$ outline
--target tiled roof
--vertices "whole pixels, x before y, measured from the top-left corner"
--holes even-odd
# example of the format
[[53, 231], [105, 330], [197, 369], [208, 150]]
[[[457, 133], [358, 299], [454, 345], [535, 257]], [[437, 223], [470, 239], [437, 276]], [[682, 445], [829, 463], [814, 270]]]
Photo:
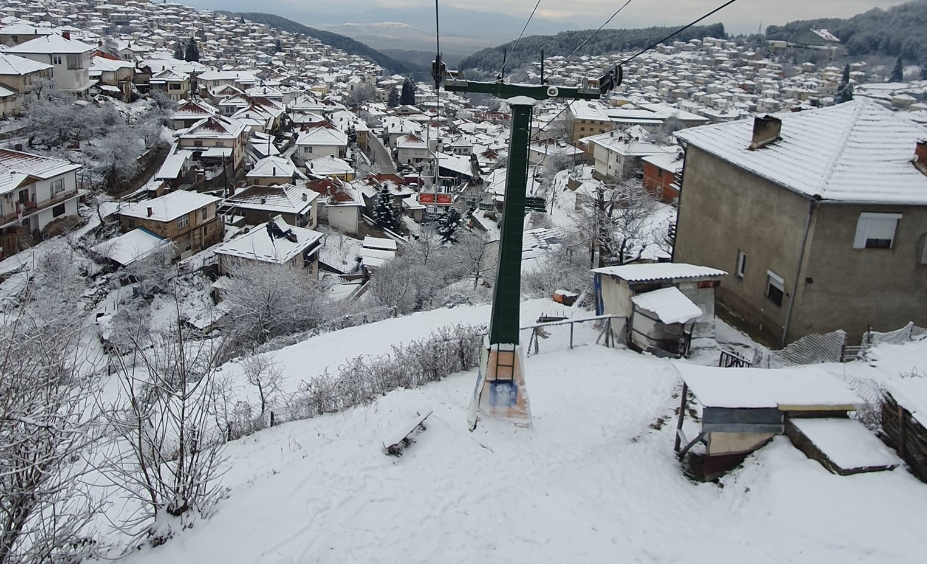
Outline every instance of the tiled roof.
[[916, 141], [927, 136], [927, 129], [864, 98], [831, 107], [795, 113], [775, 114], [782, 119], [781, 139], [758, 150], [748, 150], [752, 137], [753, 120], [744, 120], [677, 131], [676, 136], [687, 143], [768, 180], [807, 197], [843, 202], [927, 205], [927, 177], [912, 165]]
[[74, 164], [66, 160], [6, 149], [0, 149], [0, 194], [7, 193], [21, 185], [29, 176], [46, 180], [62, 174], [80, 169], [82, 165]]
[[224, 206], [233, 206], [250, 209], [281, 213], [290, 213], [297, 214], [304, 213], [311, 207], [312, 203], [319, 195], [315, 191], [293, 185], [279, 186], [264, 186], [256, 185], [247, 188], [229, 198], [224, 201]]

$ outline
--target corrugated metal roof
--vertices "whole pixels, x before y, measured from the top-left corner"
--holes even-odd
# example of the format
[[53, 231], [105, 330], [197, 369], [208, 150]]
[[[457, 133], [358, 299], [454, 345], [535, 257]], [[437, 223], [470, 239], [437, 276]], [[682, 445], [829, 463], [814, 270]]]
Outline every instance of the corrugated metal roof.
[[638, 263], [632, 264], [594, 269], [593, 272], [617, 277], [630, 282], [637, 282], [667, 280], [700, 279], [711, 279], [723, 277], [728, 273], [719, 269], [683, 263]]

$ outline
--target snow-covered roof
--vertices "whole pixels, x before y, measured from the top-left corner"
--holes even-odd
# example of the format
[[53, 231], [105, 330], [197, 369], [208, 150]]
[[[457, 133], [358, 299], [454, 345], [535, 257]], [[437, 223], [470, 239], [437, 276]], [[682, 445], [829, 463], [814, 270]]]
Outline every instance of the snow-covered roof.
[[[247, 233], [223, 244], [214, 251], [218, 255], [225, 255], [233, 257], [277, 264], [283, 264], [288, 262], [321, 239], [323, 234], [312, 230], [288, 225], [282, 218], [278, 217], [273, 220], [256, 227]], [[268, 228], [272, 222], [284, 233], [290, 232], [297, 241], [293, 241], [286, 237], [273, 236]]]
[[348, 141], [347, 135], [340, 131], [331, 127], [325, 126], [321, 126], [311, 128], [301, 133], [298, 138], [296, 143], [297, 145], [318, 146], [346, 146]]
[[74, 164], [66, 160], [6, 149], [0, 149], [0, 194], [5, 194], [17, 188], [30, 177], [46, 180], [82, 168], [80, 164]]
[[312, 203], [320, 194], [307, 188], [290, 184], [283, 186], [267, 186], [255, 185], [247, 188], [228, 198], [223, 202], [224, 206], [233, 206], [276, 213], [303, 214], [311, 207]]
[[181, 175], [188, 160], [192, 158], [192, 152], [181, 150], [169, 155], [154, 176], [154, 180], [172, 180], [177, 179]]
[[296, 167], [290, 159], [277, 156], [269, 156], [257, 161], [251, 171], [245, 176], [249, 178], [266, 177], [286, 177], [290, 178], [294, 176], [296, 171]]
[[36, 54], [76, 54], [91, 52], [95, 47], [74, 39], [67, 39], [60, 35], [56, 34], [51, 34], [42, 37], [38, 37], [17, 45], [8, 48], [7, 52], [13, 53]]
[[212, 115], [216, 115], [219, 113], [218, 109], [207, 103], [199, 100], [187, 100], [182, 103], [175, 111], [172, 115], [172, 119], [181, 119], [194, 118], [201, 119]]
[[331, 157], [326, 155], [306, 162], [306, 168], [308, 173], [319, 176], [322, 176], [353, 173], [354, 169], [351, 165], [342, 159]]
[[396, 147], [399, 149], [428, 149], [428, 147], [424, 140], [414, 135], [403, 135], [396, 139]]
[[11, 75], [20, 76], [53, 68], [52, 65], [35, 61], [27, 58], [7, 53], [0, 52], [0, 75], [7, 76]]
[[671, 153], [675, 154], [675, 147], [665, 146], [618, 133], [611, 132], [583, 138], [581, 140], [582, 143], [592, 143], [600, 146], [607, 150], [620, 155], [629, 156], [643, 156], [664, 153]]
[[677, 171], [682, 168], [684, 163], [681, 152], [677, 151], [676, 153], [664, 153], [642, 157], [642, 161], [653, 165], [660, 169], [675, 173]]
[[396, 251], [397, 247], [396, 241], [391, 239], [367, 236], [365, 236], [362, 245], [364, 248], [373, 249], [379, 249], [383, 250]]
[[[153, 199], [140, 201], [123, 208], [119, 212], [122, 216], [152, 220], [158, 222], [171, 221], [204, 207], [214, 202], [218, 202], [220, 198], [206, 194], [182, 190], [178, 190]], [[148, 214], [150, 208], [152, 215]]]
[[915, 419], [919, 421], [927, 429], [927, 378], [904, 378], [906, 379], [884, 381], [884, 384], [886, 389], [900, 406], [909, 411]]
[[631, 282], [638, 282], [668, 280], [700, 280], [724, 277], [728, 273], [719, 269], [683, 263], [637, 263], [632, 264], [594, 269], [592, 272], [616, 277]]
[[675, 361], [675, 365], [684, 380], [703, 406], [727, 408], [790, 408], [795, 411], [803, 408], [819, 406], [856, 408], [864, 403], [847, 385], [818, 367], [808, 366], [771, 370], [758, 368], [726, 368], [699, 366]]
[[232, 120], [221, 116], [209, 116], [197, 122], [181, 134], [181, 138], [235, 138], [242, 134], [245, 128], [244, 125], [236, 120]]
[[696, 319], [703, 314], [700, 308], [675, 287], [668, 287], [636, 295], [631, 298], [636, 307], [655, 314], [660, 321], [666, 324], [685, 323]]
[[171, 245], [171, 240], [159, 237], [142, 228], [137, 228], [117, 237], [94, 246], [91, 250], [99, 255], [104, 256], [124, 266], [146, 257]]
[[606, 122], [610, 120], [606, 107], [597, 101], [575, 101], [568, 107], [574, 119], [585, 119]]
[[836, 106], [795, 113], [789, 112], [775, 115], [782, 120], [781, 139], [757, 150], [748, 150], [752, 139], [753, 119], [694, 128], [677, 132], [676, 136], [687, 143], [757, 175], [806, 197], [848, 203], [927, 205], [927, 177], [916, 169], [912, 163], [916, 141], [927, 136], [927, 129], [865, 99], [857, 99]]

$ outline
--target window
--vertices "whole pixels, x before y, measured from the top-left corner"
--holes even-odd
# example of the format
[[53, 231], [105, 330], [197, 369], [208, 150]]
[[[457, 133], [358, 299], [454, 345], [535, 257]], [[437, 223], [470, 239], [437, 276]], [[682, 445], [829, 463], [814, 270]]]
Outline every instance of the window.
[[53, 217], [58, 217], [65, 214], [65, 206], [64, 204], [60, 204], [53, 207], [52, 210]]
[[64, 179], [57, 179], [52, 182], [52, 189], [53, 195], [55, 195], [63, 191], [64, 191]]
[[889, 249], [893, 248], [893, 242], [898, 221], [903, 216], [899, 214], [872, 213], [862, 213], [859, 218], [853, 247], [857, 249]]
[[658, 168], [657, 174], [658, 178], [662, 178], [663, 174], [663, 170]]
[[82, 69], [83, 67], [81, 54], [67, 54], [67, 69]]
[[306, 146], [305, 149], [305, 153], [307, 153], [311, 154], [313, 151], [311, 146]]
[[56, 56], [52, 56], [52, 64], [55, 65], [60, 65], [62, 64], [62, 60], [61, 56], [54, 55]]
[[203, 145], [203, 144], [202, 140], [197, 140], [199, 139], [195, 140], [194, 141], [194, 146], [197, 147], [202, 147]]
[[177, 227], [181, 229], [187, 227], [189, 224], [189, 215], [185, 215], [181, 217], [180, 217], [177, 222]]
[[746, 259], [746, 254], [742, 251], [738, 249], [736, 267], [735, 271], [736, 277], [740, 279], [744, 279]]
[[767, 279], [766, 298], [778, 306], [781, 306], [784, 295], [784, 281], [782, 278], [771, 271], [767, 271]]
[[[205, 207], [201, 209], [202, 215], [202, 220], [206, 220], [208, 216], [208, 207]], [[204, 230], [205, 232], [205, 227]]]
[[169, 84], [169, 90], [181, 90], [181, 84], [174, 83], [170, 83], [172, 84]]

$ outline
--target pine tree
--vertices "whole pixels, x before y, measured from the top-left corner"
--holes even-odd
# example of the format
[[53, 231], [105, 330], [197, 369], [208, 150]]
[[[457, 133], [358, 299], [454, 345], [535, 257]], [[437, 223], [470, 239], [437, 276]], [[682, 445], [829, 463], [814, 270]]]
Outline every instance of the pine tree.
[[848, 63], [843, 70], [843, 77], [837, 89], [835, 97], [835, 103], [840, 104], [853, 100], [853, 88], [849, 81], [850, 68]]
[[383, 185], [378, 191], [377, 200], [373, 212], [374, 216], [374, 220], [379, 227], [398, 232], [400, 229], [400, 220], [399, 215], [393, 203], [393, 198], [387, 186]]
[[398, 90], [395, 87], [390, 90], [387, 101], [387, 106], [393, 108], [399, 106], [400, 102], [400, 95]]
[[894, 67], [889, 78], [889, 82], [903, 82], [903, 61], [900, 55], [897, 59]]
[[277, 39], [274, 44], [275, 53], [283, 52], [283, 48], [281, 43], [279, 39]]
[[186, 45], [184, 60], [188, 62], [199, 62], [200, 56], [196, 42], [194, 38], [190, 37], [187, 42]]
[[400, 98], [400, 104], [414, 106], [415, 104], [415, 86], [411, 79], [405, 79], [402, 86]]
[[173, 57], [179, 60], [184, 60], [184, 46], [182, 42], [178, 42], [174, 44]]
[[462, 222], [461, 216], [458, 210], [454, 208], [451, 208], [440, 218], [437, 232], [441, 237], [443, 242], [456, 241], [454, 234]]

